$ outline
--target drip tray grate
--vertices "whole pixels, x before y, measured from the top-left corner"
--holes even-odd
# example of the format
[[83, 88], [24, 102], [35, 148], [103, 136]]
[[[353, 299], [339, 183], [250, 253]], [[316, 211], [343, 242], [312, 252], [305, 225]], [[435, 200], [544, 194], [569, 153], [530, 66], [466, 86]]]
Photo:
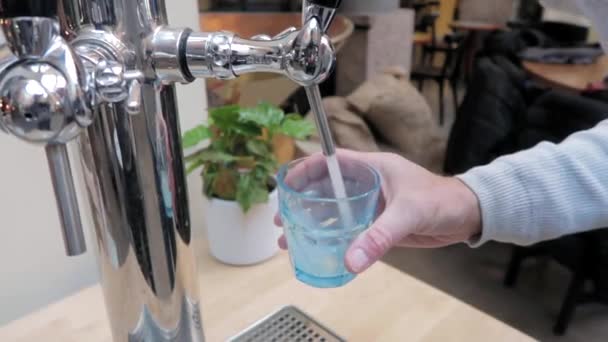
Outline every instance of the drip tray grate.
[[231, 342], [347, 342], [294, 306], [288, 306], [269, 316], [256, 323], [237, 336], [229, 340]]

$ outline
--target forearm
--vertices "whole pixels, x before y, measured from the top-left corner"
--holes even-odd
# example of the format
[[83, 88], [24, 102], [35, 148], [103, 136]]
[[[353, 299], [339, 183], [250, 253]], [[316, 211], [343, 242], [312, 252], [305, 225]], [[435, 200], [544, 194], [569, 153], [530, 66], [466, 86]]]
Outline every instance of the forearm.
[[532, 149], [500, 158], [489, 165], [474, 169], [458, 177], [474, 192], [478, 199], [481, 216], [482, 234], [472, 245], [477, 246], [491, 240], [526, 245], [584, 231], [608, 227], [608, 122], [603, 122], [594, 129], [575, 134], [559, 145], [543, 143]]

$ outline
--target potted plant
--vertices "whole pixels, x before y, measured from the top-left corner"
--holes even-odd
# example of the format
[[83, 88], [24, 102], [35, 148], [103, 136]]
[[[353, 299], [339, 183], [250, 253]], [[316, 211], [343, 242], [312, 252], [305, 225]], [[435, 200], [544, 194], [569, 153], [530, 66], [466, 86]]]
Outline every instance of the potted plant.
[[[273, 142], [277, 136], [286, 136], [297, 140], [306, 138], [314, 132], [314, 125], [297, 114], [286, 114], [280, 109], [267, 103], [261, 103], [255, 107], [243, 108], [237, 105], [231, 105], [211, 109], [209, 113], [209, 121], [207, 125], [200, 125], [186, 132], [183, 136], [184, 149], [195, 151], [186, 155], [187, 173], [201, 169], [204, 195], [209, 199], [206, 220], [209, 245], [211, 254], [222, 262], [235, 265], [248, 265], [258, 263], [275, 255], [278, 250], [276, 240], [281, 232], [273, 225], [273, 217], [277, 209], [276, 185], [274, 176], [278, 169], [278, 163], [274, 154]], [[201, 143], [206, 143], [205, 147], [196, 149]]]

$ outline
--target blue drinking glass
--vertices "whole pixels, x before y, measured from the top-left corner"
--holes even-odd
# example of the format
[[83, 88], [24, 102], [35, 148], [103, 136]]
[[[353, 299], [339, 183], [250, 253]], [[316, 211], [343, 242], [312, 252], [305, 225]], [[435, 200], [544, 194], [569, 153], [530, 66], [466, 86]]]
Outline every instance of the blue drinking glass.
[[346, 197], [336, 198], [325, 156], [316, 155], [311, 157], [294, 161], [281, 168], [278, 178], [280, 215], [282, 220], [292, 265], [297, 279], [313, 287], [324, 288], [341, 287], [356, 277], [346, 269], [344, 259], [347, 249], [356, 238], [371, 225], [375, 218], [381, 186], [381, 180], [378, 172], [368, 165], [362, 162], [339, 156], [338, 161], [344, 182]]

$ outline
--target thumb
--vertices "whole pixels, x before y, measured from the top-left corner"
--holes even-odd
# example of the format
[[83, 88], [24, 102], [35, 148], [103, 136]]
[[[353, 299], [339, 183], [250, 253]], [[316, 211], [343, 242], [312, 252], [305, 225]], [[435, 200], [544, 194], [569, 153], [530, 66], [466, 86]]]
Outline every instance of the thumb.
[[356, 274], [363, 272], [380, 259], [393, 247], [400, 241], [408, 235], [412, 227], [409, 227], [408, 220], [404, 218], [404, 211], [399, 209], [393, 204], [387, 208], [370, 228], [359, 236], [348, 249], [345, 258], [345, 264], [349, 271]]

